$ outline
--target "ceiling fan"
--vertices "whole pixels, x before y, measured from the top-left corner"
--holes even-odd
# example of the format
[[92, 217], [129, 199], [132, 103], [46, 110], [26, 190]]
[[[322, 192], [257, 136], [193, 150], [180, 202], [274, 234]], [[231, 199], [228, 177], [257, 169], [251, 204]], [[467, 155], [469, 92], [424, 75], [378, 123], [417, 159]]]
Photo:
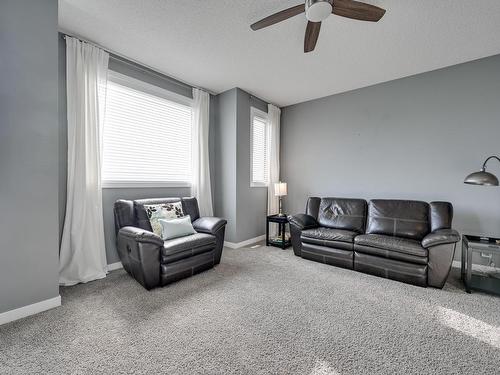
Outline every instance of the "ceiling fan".
[[304, 52], [306, 53], [314, 50], [318, 39], [322, 21], [326, 19], [331, 13], [340, 16], [358, 20], [376, 22], [380, 20], [386, 12], [384, 9], [368, 4], [352, 0], [306, 0], [305, 4], [301, 4], [276, 13], [261, 20], [251, 25], [251, 29], [255, 31], [272, 25], [280, 22], [297, 15], [305, 12], [308, 22], [305, 35], [304, 46]]

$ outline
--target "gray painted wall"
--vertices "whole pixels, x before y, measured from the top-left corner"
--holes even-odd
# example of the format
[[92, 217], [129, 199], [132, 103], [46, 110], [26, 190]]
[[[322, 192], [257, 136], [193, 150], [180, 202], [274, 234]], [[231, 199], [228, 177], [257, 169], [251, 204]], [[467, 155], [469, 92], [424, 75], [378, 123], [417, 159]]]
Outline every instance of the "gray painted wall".
[[251, 130], [251, 107], [254, 107], [267, 113], [267, 104], [261, 100], [252, 96], [239, 88], [237, 91], [237, 125], [237, 195], [236, 208], [238, 228], [237, 238], [236, 242], [244, 241], [265, 234], [265, 227], [267, 211], [267, 188], [263, 187], [250, 187], [250, 172], [251, 154], [250, 150]]
[[237, 147], [236, 140], [237, 130], [236, 126], [237, 122], [237, 89], [233, 89], [217, 95], [217, 105], [215, 113], [215, 122], [214, 126], [215, 138], [215, 179], [217, 182], [215, 186], [214, 207], [214, 212], [215, 216], [224, 217], [228, 222], [226, 228], [225, 239], [230, 242], [236, 242], [237, 234], [236, 201], [237, 197], [236, 184], [236, 174], [237, 162], [236, 151]]
[[[105, 188], [103, 192], [103, 210], [105, 239], [107, 262], [111, 264], [120, 261], [115, 244], [115, 234], [113, 208], [114, 202], [118, 199], [132, 199], [163, 197], [173, 197], [190, 196], [190, 188]], [[59, 33], [59, 131], [60, 135], [59, 164], [60, 175], [59, 182], [59, 229], [62, 234], [66, 201], [67, 155], [67, 129], [66, 106], [66, 77], [65, 60], [66, 50], [64, 37]], [[110, 69], [188, 97], [192, 97], [192, 88], [169, 77], [162, 75], [143, 67], [115, 56], [111, 56], [109, 64]], [[210, 157], [212, 181], [212, 190], [215, 191], [215, 184], [214, 140], [213, 123], [215, 119], [215, 98], [211, 96], [210, 116], [211, 120], [210, 139]]]
[[[500, 153], [500, 55], [477, 61], [287, 107], [283, 111], [281, 132], [281, 167], [282, 179], [287, 182], [289, 195], [284, 200], [285, 209], [291, 213], [303, 212], [307, 197], [312, 195], [375, 198], [395, 198], [451, 201], [455, 208], [454, 226], [462, 232], [500, 235], [500, 189], [470, 186], [462, 183], [465, 176], [472, 171], [479, 170], [486, 156]], [[500, 164], [491, 162], [490, 170], [500, 176]]]
[[7, 0], [0, 3], [0, 72], [0, 205], [3, 219], [0, 228], [1, 247], [0, 278], [0, 313], [55, 297], [59, 295], [58, 284], [58, 126], [57, 108], [58, 104], [57, 69], [57, 0], [22, 1]]
[[228, 222], [226, 233], [226, 240], [235, 243], [257, 237], [265, 233], [265, 219], [267, 208], [267, 188], [255, 187], [250, 187], [250, 110], [252, 106], [267, 113], [267, 104], [261, 100], [252, 96], [239, 88], [234, 88], [217, 96], [217, 105], [215, 127], [215, 158], [216, 164], [215, 215], [227, 218]]

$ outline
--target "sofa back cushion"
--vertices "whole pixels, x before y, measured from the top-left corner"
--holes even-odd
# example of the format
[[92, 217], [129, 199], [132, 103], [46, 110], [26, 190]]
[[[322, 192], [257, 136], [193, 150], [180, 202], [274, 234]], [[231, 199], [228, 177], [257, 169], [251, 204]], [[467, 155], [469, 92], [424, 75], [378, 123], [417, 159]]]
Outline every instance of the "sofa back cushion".
[[182, 202], [182, 206], [184, 215], [189, 215], [193, 221], [199, 218], [199, 211], [197, 202], [196, 198], [155, 198], [151, 199], [140, 199], [134, 201], [135, 221], [136, 226], [145, 230], [152, 231], [152, 229], [148, 215], [144, 205], [154, 205], [161, 204], [178, 202]]
[[317, 220], [320, 226], [348, 230], [363, 233], [365, 225], [367, 208], [367, 202], [362, 199], [334, 198], [321, 198], [319, 206]]
[[429, 204], [425, 202], [404, 200], [371, 200], [368, 207], [368, 216], [366, 234], [379, 234], [420, 240], [429, 233]]
[[431, 230], [432, 232], [437, 230], [444, 229], [451, 229], [452, 222], [453, 216], [453, 207], [451, 203], [447, 202], [430, 202], [430, 216]]
[[316, 220], [318, 219], [319, 207], [321, 202], [321, 198], [317, 197], [309, 197], [306, 206], [306, 214], [312, 216]]

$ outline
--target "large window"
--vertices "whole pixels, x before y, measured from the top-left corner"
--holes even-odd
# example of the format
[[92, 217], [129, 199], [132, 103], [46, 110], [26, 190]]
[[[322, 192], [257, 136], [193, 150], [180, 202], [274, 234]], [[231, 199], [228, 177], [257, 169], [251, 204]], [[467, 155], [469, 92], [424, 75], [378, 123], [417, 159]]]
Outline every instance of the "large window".
[[152, 187], [175, 186], [189, 186], [191, 182], [192, 114], [190, 99], [179, 96], [160, 88], [110, 71], [108, 80], [104, 121], [102, 178], [104, 187], [124, 187], [145, 186]]
[[254, 187], [267, 186], [269, 181], [269, 128], [267, 114], [253, 107], [251, 109], [251, 186]]

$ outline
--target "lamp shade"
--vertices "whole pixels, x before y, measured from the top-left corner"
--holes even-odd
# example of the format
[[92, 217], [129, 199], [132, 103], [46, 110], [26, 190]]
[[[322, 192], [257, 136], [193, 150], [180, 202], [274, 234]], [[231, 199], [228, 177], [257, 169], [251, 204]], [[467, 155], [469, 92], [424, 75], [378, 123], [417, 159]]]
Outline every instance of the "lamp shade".
[[497, 177], [491, 173], [484, 171], [486, 170], [480, 170], [482, 171], [475, 172], [470, 174], [465, 178], [464, 183], [473, 185], [492, 186], [499, 186], [499, 181]]
[[274, 188], [275, 196], [286, 196], [287, 194], [287, 183], [281, 182], [274, 184]]

